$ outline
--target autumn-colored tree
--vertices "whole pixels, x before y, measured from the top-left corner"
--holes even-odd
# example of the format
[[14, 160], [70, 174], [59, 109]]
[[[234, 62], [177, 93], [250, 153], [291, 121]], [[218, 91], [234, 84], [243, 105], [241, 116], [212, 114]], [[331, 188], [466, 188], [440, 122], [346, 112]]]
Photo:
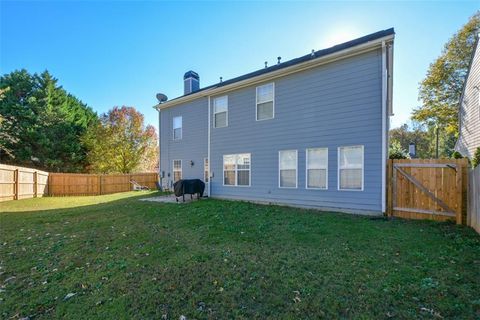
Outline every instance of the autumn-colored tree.
[[[422, 102], [422, 106], [414, 110], [412, 114], [412, 119], [422, 122], [430, 127], [437, 126], [441, 128], [441, 134], [458, 135], [458, 106], [463, 86], [471, 59], [476, 36], [480, 30], [480, 12], [476, 12], [470, 19], [445, 45], [441, 55], [431, 64], [424, 80], [420, 83], [419, 98]], [[448, 136], [443, 139], [449, 140]]]
[[89, 147], [88, 158], [91, 165], [90, 171], [101, 173], [128, 173], [146, 170], [153, 170], [149, 164], [157, 162], [158, 156], [157, 150], [158, 142], [157, 135], [154, 127], [150, 125], [144, 127], [144, 116], [133, 107], [121, 106], [123, 107], [115, 107], [100, 117], [100, 122], [97, 127], [90, 131], [84, 140]]

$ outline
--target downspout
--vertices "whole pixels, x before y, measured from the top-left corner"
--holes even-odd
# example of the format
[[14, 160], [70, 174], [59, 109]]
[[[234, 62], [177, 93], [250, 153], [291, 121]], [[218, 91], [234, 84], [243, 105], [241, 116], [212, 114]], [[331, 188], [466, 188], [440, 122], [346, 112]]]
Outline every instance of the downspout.
[[211, 193], [211, 183], [212, 183], [211, 166], [212, 166], [210, 157], [211, 147], [211, 122], [210, 124], [211, 118], [211, 114], [210, 116], [211, 108], [211, 99], [209, 95], [208, 98], [208, 135], [207, 148], [208, 168], [208, 183], [207, 194], [210, 199]]
[[158, 175], [159, 173], [160, 187], [160, 191], [163, 191], [163, 180], [161, 166], [161, 124], [161, 112], [160, 108], [157, 108], [158, 114], [158, 134], [159, 140], [158, 138], [159, 156], [159, 170]]
[[382, 108], [382, 168], [381, 172], [382, 172], [381, 204], [382, 209], [382, 213], [386, 214], [386, 185], [387, 155], [387, 134], [388, 136], [387, 127], [387, 89], [387, 48], [384, 40], [382, 43]]

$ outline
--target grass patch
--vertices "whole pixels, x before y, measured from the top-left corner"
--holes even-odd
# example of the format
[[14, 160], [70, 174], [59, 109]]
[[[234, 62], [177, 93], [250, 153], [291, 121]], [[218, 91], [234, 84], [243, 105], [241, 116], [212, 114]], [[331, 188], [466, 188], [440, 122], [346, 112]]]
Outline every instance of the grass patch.
[[471, 229], [451, 224], [422, 221], [388, 220], [334, 213], [320, 213], [316, 211], [210, 199], [183, 205], [138, 201], [139, 198], [156, 194], [131, 192], [97, 197], [43, 198], [0, 203], [1, 234], [0, 317], [7, 319], [11, 317], [99, 319], [108, 318], [160, 318], [177, 319], [183, 314], [189, 319], [238, 319], [395, 318], [457, 318], [472, 319], [480, 316], [480, 237]]

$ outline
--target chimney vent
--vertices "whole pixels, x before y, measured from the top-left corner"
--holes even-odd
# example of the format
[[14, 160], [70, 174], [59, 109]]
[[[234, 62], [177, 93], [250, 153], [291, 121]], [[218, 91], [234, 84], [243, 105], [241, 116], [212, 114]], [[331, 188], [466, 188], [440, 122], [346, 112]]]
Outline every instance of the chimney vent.
[[281, 56], [277, 57], [277, 64], [280, 64], [281, 62], [281, 57], [279, 57]]
[[186, 95], [194, 92], [199, 90], [200, 87], [199, 82], [199, 76], [196, 72], [192, 71], [189, 71], [184, 74], [184, 95]]
[[263, 63], [265, 64], [265, 68], [269, 67], [268, 66], [268, 62], [266, 61]]

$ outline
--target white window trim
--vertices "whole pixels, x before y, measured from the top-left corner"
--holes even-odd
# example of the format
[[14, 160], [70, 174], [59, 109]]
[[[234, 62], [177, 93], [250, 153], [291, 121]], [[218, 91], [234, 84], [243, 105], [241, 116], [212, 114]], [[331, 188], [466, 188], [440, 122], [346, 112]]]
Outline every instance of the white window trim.
[[[297, 189], [298, 187], [298, 150], [290, 149], [286, 150], [280, 150], [278, 153], [278, 188], [285, 189]], [[281, 184], [281, 179], [280, 175], [281, 170], [280, 165], [280, 156], [281, 152], [285, 152], [286, 151], [295, 151], [296, 155], [296, 162], [295, 167], [296, 165], [295, 171], [296, 175], [295, 180], [295, 187], [282, 187]]]
[[[172, 173], [173, 171], [172, 181], [176, 182], [175, 181], [175, 172], [180, 172], [180, 180], [183, 179], [183, 161], [180, 159], [175, 159], [173, 160], [172, 161]], [[175, 168], [175, 161], [180, 161], [180, 170], [176, 169]]]
[[[356, 191], [354, 192], [364, 191], [364, 170], [365, 172], [364, 163], [364, 145], [352, 145], [348, 146], [341, 146], [337, 148], [337, 190], [340, 191]], [[340, 149], [343, 148], [349, 148], [352, 147], [361, 147], [362, 151], [362, 184], [361, 189], [350, 189], [340, 188], [340, 183], [341, 185], [340, 178]]]
[[[177, 141], [182, 140], [183, 136], [183, 116], [176, 116], [172, 118], [172, 140]], [[176, 118], [180, 118], [181, 120], [181, 127], [179, 128], [180, 130], [180, 138], [175, 139], [175, 129], [176, 129], [174, 125], [175, 119]]]
[[[223, 95], [225, 96], [222, 96], [214, 98], [213, 107], [213, 127], [217, 129], [218, 128], [223, 128], [228, 127], [229, 123], [229, 118], [228, 120], [229, 112], [229, 100], [228, 95]], [[217, 112], [215, 112], [215, 100], [224, 97], [225, 97], [227, 102], [227, 111]], [[217, 127], [216, 124], [216, 117], [215, 119], [216, 114], [221, 113], [223, 112], [226, 112], [226, 125], [221, 127]]]
[[[313, 147], [311, 148], [307, 148], [305, 151], [306, 164], [305, 169], [305, 188], [311, 190], [328, 190], [328, 181], [329, 167], [328, 156], [329, 158], [328, 152], [328, 148], [326, 147]], [[325, 169], [326, 169], [326, 187], [324, 188], [308, 187], [308, 150], [313, 150], [316, 149], [323, 149], [327, 151], [327, 161]]]
[[[251, 185], [251, 178], [252, 164], [252, 160], [251, 153], [247, 153], [243, 152], [241, 153], [231, 154], [227, 154], [223, 155], [222, 162], [222, 182], [223, 186], [228, 187], [250, 187]], [[237, 172], [240, 171], [247, 171], [243, 169], [239, 170], [237, 168], [236, 159], [235, 162], [235, 184], [233, 185], [226, 185], [225, 182], [225, 176], [224, 157], [227, 156], [237, 156], [240, 154], [248, 154], [250, 159], [250, 163], [249, 176], [249, 184], [247, 185], [238, 185]]]
[[[256, 121], [266, 121], [271, 120], [275, 118], [275, 82], [271, 82], [269, 83], [265, 83], [256, 87], [255, 105], [255, 109]], [[268, 84], [272, 84], [273, 91], [272, 96], [272, 118], [266, 119], [258, 119], [258, 88]]]

